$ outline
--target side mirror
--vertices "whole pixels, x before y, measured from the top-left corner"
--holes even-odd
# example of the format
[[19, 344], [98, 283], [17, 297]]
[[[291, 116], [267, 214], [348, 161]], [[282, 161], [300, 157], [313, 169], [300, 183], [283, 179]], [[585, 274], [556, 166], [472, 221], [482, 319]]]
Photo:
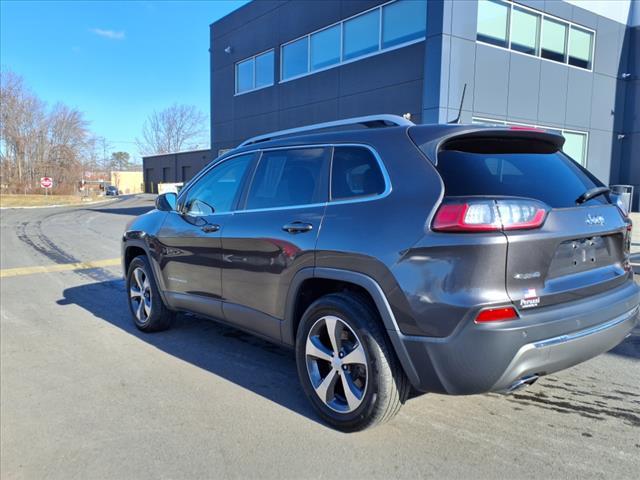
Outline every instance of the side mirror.
[[167, 193], [161, 194], [156, 198], [155, 203], [156, 209], [163, 211], [175, 211], [177, 204], [177, 194], [173, 192], [169, 192]]

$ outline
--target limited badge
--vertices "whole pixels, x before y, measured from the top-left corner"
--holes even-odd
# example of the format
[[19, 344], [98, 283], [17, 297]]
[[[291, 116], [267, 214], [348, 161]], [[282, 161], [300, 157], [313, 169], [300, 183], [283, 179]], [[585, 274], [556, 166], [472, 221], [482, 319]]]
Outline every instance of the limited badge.
[[531, 288], [525, 291], [523, 297], [520, 301], [520, 307], [524, 309], [525, 308], [530, 308], [538, 306], [540, 302], [540, 298], [537, 294], [536, 289]]

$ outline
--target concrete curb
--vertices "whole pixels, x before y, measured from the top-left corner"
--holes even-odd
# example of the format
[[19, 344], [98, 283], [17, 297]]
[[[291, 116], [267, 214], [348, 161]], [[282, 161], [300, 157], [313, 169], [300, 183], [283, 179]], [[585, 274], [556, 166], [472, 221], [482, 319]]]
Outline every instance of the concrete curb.
[[4, 207], [0, 207], [0, 210], [19, 209], [44, 209], [53, 208], [72, 207], [76, 207], [101, 204], [110, 203], [118, 199], [117, 197], [113, 199], [104, 200], [89, 202], [82, 202], [74, 204], [45, 205], [39, 206], [18, 206]]

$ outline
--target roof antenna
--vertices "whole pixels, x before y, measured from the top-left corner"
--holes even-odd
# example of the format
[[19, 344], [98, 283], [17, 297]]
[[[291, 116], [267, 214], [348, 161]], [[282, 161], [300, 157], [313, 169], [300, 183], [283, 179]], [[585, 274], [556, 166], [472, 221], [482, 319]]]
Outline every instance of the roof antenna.
[[462, 110], [465, 96], [467, 85], [467, 83], [465, 83], [463, 89], [460, 105], [458, 114], [456, 118], [448, 123], [451, 124], [458, 124], [460, 123]]

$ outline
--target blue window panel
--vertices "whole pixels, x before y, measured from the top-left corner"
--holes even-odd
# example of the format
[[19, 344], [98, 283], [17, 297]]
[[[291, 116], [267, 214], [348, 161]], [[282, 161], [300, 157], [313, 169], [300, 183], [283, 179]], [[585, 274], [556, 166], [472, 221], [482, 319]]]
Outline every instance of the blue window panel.
[[236, 93], [241, 93], [250, 90], [254, 88], [254, 60], [252, 57], [251, 59], [241, 62], [236, 65]]
[[380, 11], [377, 9], [370, 12], [351, 19], [343, 23], [343, 33], [344, 37], [343, 44], [343, 60], [347, 60], [362, 56], [375, 51], [379, 50], [380, 16]]
[[334, 26], [313, 34], [310, 39], [311, 59], [311, 69], [315, 70], [327, 67], [339, 63], [340, 59], [341, 28], [339, 24]]
[[298, 76], [308, 72], [308, 41], [309, 37], [305, 37], [301, 39], [283, 46], [282, 51], [282, 80]]
[[401, 0], [384, 6], [382, 10], [382, 48], [387, 48], [414, 40], [425, 36], [426, 26], [426, 0]]
[[274, 81], [274, 53], [273, 50], [258, 56], [255, 59], [255, 88], [258, 88], [273, 85]]

